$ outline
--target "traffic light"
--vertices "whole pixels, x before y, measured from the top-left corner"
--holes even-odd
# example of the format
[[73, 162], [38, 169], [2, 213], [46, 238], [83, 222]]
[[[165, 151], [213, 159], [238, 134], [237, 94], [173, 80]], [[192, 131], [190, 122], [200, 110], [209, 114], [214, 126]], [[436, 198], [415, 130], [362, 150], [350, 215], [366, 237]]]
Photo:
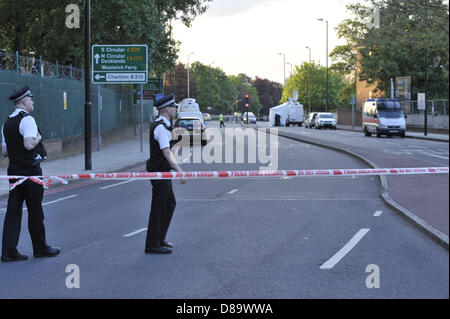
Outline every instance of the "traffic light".
[[245, 106], [248, 107], [249, 107], [249, 94], [245, 94]]

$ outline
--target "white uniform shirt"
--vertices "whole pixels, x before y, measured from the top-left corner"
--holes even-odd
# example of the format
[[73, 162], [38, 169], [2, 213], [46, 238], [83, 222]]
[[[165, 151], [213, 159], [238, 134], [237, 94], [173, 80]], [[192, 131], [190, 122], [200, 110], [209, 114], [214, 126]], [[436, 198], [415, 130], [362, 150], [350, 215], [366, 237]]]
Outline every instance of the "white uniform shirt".
[[[35, 139], [38, 135], [38, 128], [34, 118], [32, 116], [28, 115], [22, 119], [19, 125], [19, 132], [24, 138], [35, 137]], [[28, 114], [29, 113], [22, 109], [17, 108], [10, 116], [9, 114], [9, 118], [12, 118], [18, 115], [22, 111]], [[6, 142], [4, 136], [3, 129], [3, 125], [2, 127], [2, 147], [5, 148], [6, 146]]]
[[[160, 149], [169, 148], [170, 148], [171, 134], [172, 133], [168, 130], [162, 125], [158, 125], [155, 129], [154, 132], [154, 136], [155, 140], [157, 140], [160, 146]], [[161, 115], [156, 121], [160, 121], [162, 119], [167, 126], [170, 127], [171, 125], [170, 121]]]

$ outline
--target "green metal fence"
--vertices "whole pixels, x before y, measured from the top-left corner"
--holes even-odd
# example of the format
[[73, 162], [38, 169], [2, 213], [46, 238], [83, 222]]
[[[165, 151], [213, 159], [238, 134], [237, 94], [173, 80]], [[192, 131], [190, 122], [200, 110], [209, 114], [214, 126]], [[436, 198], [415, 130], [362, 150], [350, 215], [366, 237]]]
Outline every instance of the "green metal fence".
[[[16, 90], [25, 85], [29, 86], [33, 94], [34, 108], [33, 116], [46, 139], [80, 136], [84, 134], [84, 107], [85, 99], [84, 82], [82, 70], [64, 66], [53, 65], [40, 59], [25, 58], [0, 52], [0, 76], [0, 121], [2, 126], [8, 115], [14, 110], [13, 103], [7, 98]], [[100, 122], [101, 133], [116, 129], [130, 127], [135, 123], [139, 123], [139, 113], [133, 103], [133, 91], [131, 86], [121, 85], [102, 85], [100, 92], [102, 99], [98, 100], [98, 85], [91, 85], [92, 107], [92, 131], [94, 135], [98, 130], [98, 106], [101, 101]], [[150, 109], [150, 105], [144, 105], [144, 121], [148, 120]]]

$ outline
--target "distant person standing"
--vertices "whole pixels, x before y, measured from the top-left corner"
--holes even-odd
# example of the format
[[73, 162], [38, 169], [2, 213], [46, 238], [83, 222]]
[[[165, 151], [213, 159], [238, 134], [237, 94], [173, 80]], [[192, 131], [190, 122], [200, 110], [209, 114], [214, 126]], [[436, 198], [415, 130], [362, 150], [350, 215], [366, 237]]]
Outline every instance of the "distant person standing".
[[[34, 119], [30, 114], [34, 109], [34, 104], [29, 87], [24, 87], [8, 98], [15, 104], [15, 111], [8, 118], [2, 128], [2, 155], [9, 158], [8, 175], [17, 176], [42, 176], [42, 170], [39, 163], [46, 158], [46, 152], [41, 142], [42, 138]], [[1, 261], [6, 262], [28, 260], [27, 256], [18, 252], [17, 247], [20, 235], [23, 203], [25, 200], [28, 210], [28, 225], [33, 247], [34, 257], [52, 257], [60, 254], [60, 249], [49, 246], [46, 241], [42, 203], [44, 190], [43, 186], [29, 180], [27, 180], [9, 192], [8, 204], [4, 222]], [[18, 180], [10, 180], [12, 184]]]
[[[174, 246], [166, 241], [166, 236], [176, 205], [176, 201], [172, 186], [172, 180], [152, 180], [152, 198], [150, 215], [146, 241], [145, 246], [145, 252], [155, 254], [170, 254]], [[147, 170], [150, 172], [168, 172], [172, 169], [179, 173], [183, 171], [177, 163], [174, 155], [171, 150], [171, 130], [172, 132], [171, 122], [175, 117], [177, 109], [177, 105], [172, 94], [158, 99], [155, 104], [159, 112], [159, 118], [150, 126], [150, 158], [147, 162]], [[186, 180], [181, 180], [182, 185], [186, 183]]]
[[220, 128], [225, 127], [223, 114], [220, 114], [219, 117], [220, 124]]

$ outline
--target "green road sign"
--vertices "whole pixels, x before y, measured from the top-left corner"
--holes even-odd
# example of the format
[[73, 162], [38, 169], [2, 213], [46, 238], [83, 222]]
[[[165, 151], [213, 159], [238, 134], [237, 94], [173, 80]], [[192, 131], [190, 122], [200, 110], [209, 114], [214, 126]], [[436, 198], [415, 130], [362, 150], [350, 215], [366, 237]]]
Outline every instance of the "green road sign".
[[149, 78], [147, 83], [148, 84], [144, 85], [144, 90], [159, 91], [160, 91], [161, 83], [161, 82], [160, 78]]
[[92, 45], [92, 84], [142, 84], [147, 83], [148, 77], [148, 45]]

